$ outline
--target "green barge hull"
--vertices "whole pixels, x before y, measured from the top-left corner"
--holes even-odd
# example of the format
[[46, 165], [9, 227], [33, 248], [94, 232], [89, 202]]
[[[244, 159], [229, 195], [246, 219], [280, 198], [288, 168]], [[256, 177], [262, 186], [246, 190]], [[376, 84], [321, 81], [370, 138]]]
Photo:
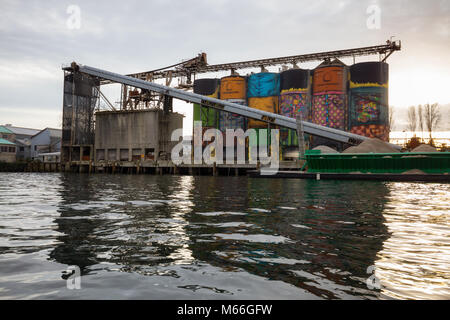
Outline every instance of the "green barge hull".
[[305, 154], [305, 158], [307, 162], [307, 171], [311, 173], [393, 173], [400, 174], [412, 170], [419, 170], [428, 174], [448, 174], [450, 171], [450, 152], [414, 153], [375, 153], [353, 154], [321, 154], [319, 150], [308, 150]]

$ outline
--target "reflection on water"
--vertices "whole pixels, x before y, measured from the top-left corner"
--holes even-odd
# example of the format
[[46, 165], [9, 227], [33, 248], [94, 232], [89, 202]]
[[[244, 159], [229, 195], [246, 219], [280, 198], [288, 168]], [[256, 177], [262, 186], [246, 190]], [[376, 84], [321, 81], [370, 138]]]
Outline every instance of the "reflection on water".
[[389, 188], [396, 191], [390, 193], [384, 214], [390, 237], [383, 245], [383, 250], [379, 253], [376, 263], [376, 275], [381, 281], [383, 294], [402, 299], [411, 298], [426, 299], [432, 297], [436, 299], [450, 299], [450, 291], [450, 186], [439, 184], [420, 184], [390, 183]]
[[[213, 299], [306, 299], [449, 298], [449, 243], [450, 227], [448, 215], [449, 185], [369, 182], [259, 179], [223, 177], [29, 174], [0, 174], [0, 298], [66, 298]], [[68, 290], [61, 273], [70, 265], [79, 265], [82, 275], [81, 290]], [[374, 265], [382, 286], [380, 291], [367, 288], [367, 268]]]

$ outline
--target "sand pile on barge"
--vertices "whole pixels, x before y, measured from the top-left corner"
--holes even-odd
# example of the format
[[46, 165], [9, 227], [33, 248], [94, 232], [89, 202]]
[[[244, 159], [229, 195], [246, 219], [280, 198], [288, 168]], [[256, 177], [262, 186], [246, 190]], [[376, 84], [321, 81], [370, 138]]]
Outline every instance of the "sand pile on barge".
[[412, 150], [411, 152], [438, 152], [435, 148], [429, 145], [425, 144], [422, 144]]
[[339, 152], [332, 148], [324, 145], [320, 145], [316, 147], [311, 150], [320, 150], [321, 152], [321, 154], [335, 154], [339, 153]]
[[345, 153], [399, 153], [400, 151], [392, 147], [392, 146], [385, 142], [379, 139], [375, 138], [371, 138], [371, 139], [366, 140], [357, 146], [353, 146], [348, 148], [341, 153], [347, 154]]
[[425, 172], [419, 169], [413, 169], [406, 171], [402, 172], [402, 174], [418, 174], [422, 175], [426, 174]]

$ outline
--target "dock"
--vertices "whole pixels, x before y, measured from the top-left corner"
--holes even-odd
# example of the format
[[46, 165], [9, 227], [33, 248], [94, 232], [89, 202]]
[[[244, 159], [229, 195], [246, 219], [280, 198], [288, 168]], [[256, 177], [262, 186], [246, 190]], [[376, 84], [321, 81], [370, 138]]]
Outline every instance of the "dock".
[[[219, 164], [215, 165], [205, 164], [183, 164], [177, 165], [169, 160], [147, 160], [143, 161], [73, 161], [59, 167], [47, 167], [41, 166], [39, 170], [51, 169], [50, 172], [60, 171], [64, 172], [85, 173], [105, 173], [144, 174], [150, 174], [163, 175], [167, 174], [178, 175], [200, 175], [223, 176], [245, 176], [251, 171], [256, 171], [260, 168], [259, 164], [250, 163], [240, 164]], [[281, 161], [279, 167], [284, 171], [299, 170], [300, 166], [296, 161]]]

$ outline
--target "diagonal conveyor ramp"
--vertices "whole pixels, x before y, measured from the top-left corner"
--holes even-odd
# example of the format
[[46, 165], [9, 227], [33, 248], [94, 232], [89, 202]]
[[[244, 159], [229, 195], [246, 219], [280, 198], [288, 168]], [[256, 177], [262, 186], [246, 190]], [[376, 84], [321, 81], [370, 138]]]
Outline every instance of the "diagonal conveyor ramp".
[[[249, 118], [266, 122], [278, 126], [296, 130], [297, 128], [297, 123], [296, 119], [244, 106], [226, 101], [205, 96], [177, 89], [151, 82], [142, 80], [84, 65], [79, 65], [74, 62], [70, 68], [65, 68], [66, 71], [79, 72], [105, 80], [109, 80], [113, 82], [148, 90], [162, 94], [191, 103], [196, 103], [223, 111], [238, 114]], [[367, 137], [339, 130], [318, 125], [309, 122], [303, 121], [304, 132], [308, 134], [321, 137], [340, 142], [356, 145], [369, 138]], [[392, 145], [398, 148], [398, 146]]]

